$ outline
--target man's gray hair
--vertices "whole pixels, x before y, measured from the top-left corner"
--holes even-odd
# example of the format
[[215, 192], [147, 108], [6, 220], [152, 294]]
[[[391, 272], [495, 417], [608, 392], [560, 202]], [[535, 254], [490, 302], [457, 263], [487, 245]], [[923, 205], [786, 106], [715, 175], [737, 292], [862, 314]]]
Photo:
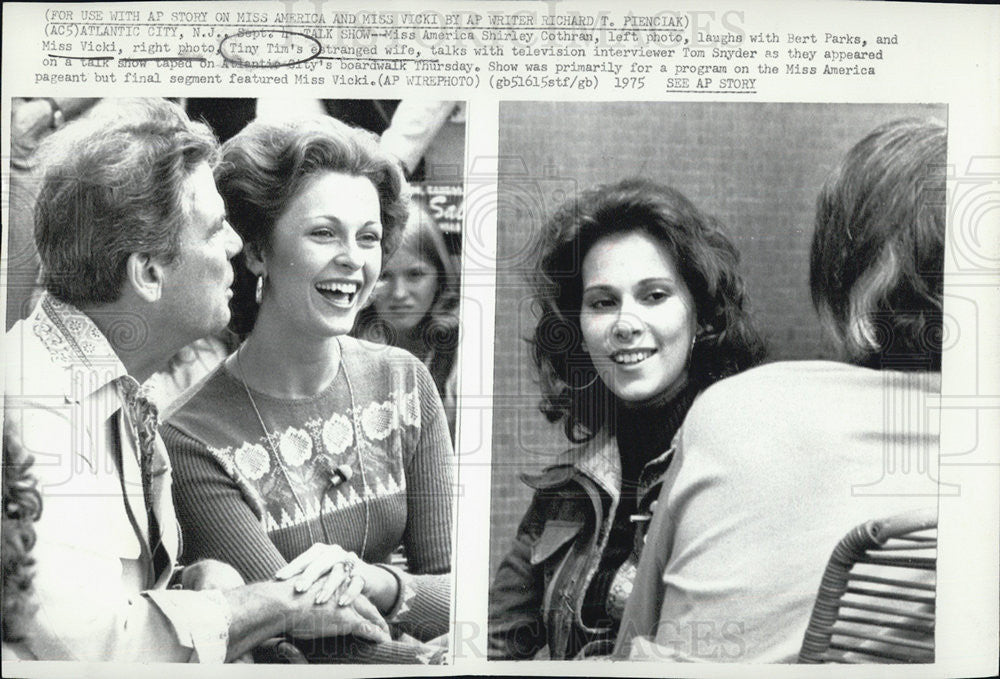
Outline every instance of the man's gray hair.
[[197, 166], [205, 162], [215, 164], [219, 146], [211, 130], [202, 123], [191, 122], [180, 106], [163, 99], [140, 100], [105, 100], [84, 117], [50, 136], [39, 150], [45, 170], [34, 212], [35, 240], [41, 257], [44, 285], [53, 296], [76, 305], [111, 303], [120, 298], [128, 258], [133, 252], [148, 255], [170, 265], [179, 255], [179, 236], [188, 213], [185, 183]]

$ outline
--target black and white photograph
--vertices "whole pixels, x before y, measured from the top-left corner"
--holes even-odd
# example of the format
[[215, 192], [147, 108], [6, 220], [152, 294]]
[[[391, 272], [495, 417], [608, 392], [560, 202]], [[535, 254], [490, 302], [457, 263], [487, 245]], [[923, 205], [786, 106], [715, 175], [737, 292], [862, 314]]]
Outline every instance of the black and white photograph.
[[427, 100], [183, 99], [23, 99], [14, 101], [4, 440], [3, 657], [96, 661], [242, 661], [294, 663], [442, 663], [446, 658], [452, 608], [453, 473], [465, 122], [464, 102]]
[[842, 0], [670, 3], [655, 0], [217, 1], [3, 3], [0, 115], [0, 406], [3, 432], [0, 627], [2, 677], [347, 676], [881, 676], [992, 677], [1000, 657], [1000, 59], [1000, 8], [992, 4]]
[[499, 124], [497, 304], [490, 542], [489, 647], [490, 659], [614, 659], [751, 663], [838, 662], [933, 663], [937, 507], [938, 413], [930, 404], [939, 394], [942, 344], [954, 340], [943, 314], [947, 110], [946, 106], [759, 103], [501, 102]]

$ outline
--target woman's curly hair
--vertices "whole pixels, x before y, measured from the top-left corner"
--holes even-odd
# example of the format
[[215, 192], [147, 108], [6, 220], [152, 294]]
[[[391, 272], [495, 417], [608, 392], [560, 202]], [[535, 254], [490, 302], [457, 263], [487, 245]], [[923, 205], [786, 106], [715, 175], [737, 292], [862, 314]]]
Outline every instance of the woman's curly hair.
[[32, 615], [35, 610], [31, 600], [34, 560], [30, 554], [36, 539], [34, 524], [41, 514], [42, 500], [34, 479], [29, 471], [34, 459], [25, 453], [18, 438], [9, 424], [5, 422], [3, 440], [2, 495], [3, 501], [2, 536], [2, 631], [3, 641], [21, 641], [21, 636], [17, 630], [19, 622]]
[[765, 354], [764, 342], [750, 320], [743, 280], [738, 271], [739, 254], [719, 222], [705, 215], [675, 189], [642, 179], [630, 179], [590, 189], [561, 205], [543, 227], [538, 258], [531, 281], [539, 318], [530, 341], [542, 391], [541, 412], [552, 422], [562, 420], [566, 435], [573, 443], [589, 440], [604, 426], [610, 394], [598, 376], [582, 343], [579, 318], [582, 301], [582, 262], [592, 246], [600, 239], [615, 233], [641, 230], [661, 242], [668, 249], [694, 299], [699, 330], [688, 368], [688, 380], [698, 391], [721, 379], [761, 363]]

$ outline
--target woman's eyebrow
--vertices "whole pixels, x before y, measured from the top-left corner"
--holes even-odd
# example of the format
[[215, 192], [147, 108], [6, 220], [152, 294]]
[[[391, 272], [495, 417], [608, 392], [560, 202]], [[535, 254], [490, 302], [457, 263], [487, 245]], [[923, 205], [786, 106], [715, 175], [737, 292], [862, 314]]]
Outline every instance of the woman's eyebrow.
[[[662, 276], [658, 277], [653, 277], [642, 279], [633, 283], [632, 287], [652, 284], [663, 283], [675, 284], [677, 279], [667, 276]], [[584, 287], [583, 291], [598, 290], [613, 291], [617, 287], [610, 284], [598, 283]]]
[[334, 225], [339, 226], [343, 223], [340, 218], [336, 216], [323, 213], [317, 213], [315, 214], [307, 215], [307, 219], [314, 220], [321, 220], [332, 223]]

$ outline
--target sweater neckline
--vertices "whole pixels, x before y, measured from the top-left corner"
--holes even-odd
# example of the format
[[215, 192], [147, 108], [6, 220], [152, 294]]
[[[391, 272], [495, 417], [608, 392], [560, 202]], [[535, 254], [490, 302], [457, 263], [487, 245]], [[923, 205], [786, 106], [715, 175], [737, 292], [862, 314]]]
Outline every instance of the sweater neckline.
[[616, 400], [614, 404], [614, 434], [622, 464], [622, 481], [635, 483], [646, 464], [662, 456], [667, 450], [699, 391], [696, 386], [687, 381], [680, 390], [667, 395], [661, 395], [647, 401], [629, 403]]
[[315, 395], [302, 397], [287, 397], [275, 396], [259, 390], [250, 385], [240, 376], [231, 371], [228, 365], [228, 361], [224, 361], [221, 366], [221, 370], [228, 380], [236, 385], [241, 392], [245, 389], [250, 391], [254, 399], [265, 401], [273, 404], [296, 405], [307, 405], [326, 400], [335, 392], [339, 391], [341, 382], [345, 381], [347, 368], [348, 354], [347, 344], [338, 337], [340, 359], [335, 373], [329, 384]]

